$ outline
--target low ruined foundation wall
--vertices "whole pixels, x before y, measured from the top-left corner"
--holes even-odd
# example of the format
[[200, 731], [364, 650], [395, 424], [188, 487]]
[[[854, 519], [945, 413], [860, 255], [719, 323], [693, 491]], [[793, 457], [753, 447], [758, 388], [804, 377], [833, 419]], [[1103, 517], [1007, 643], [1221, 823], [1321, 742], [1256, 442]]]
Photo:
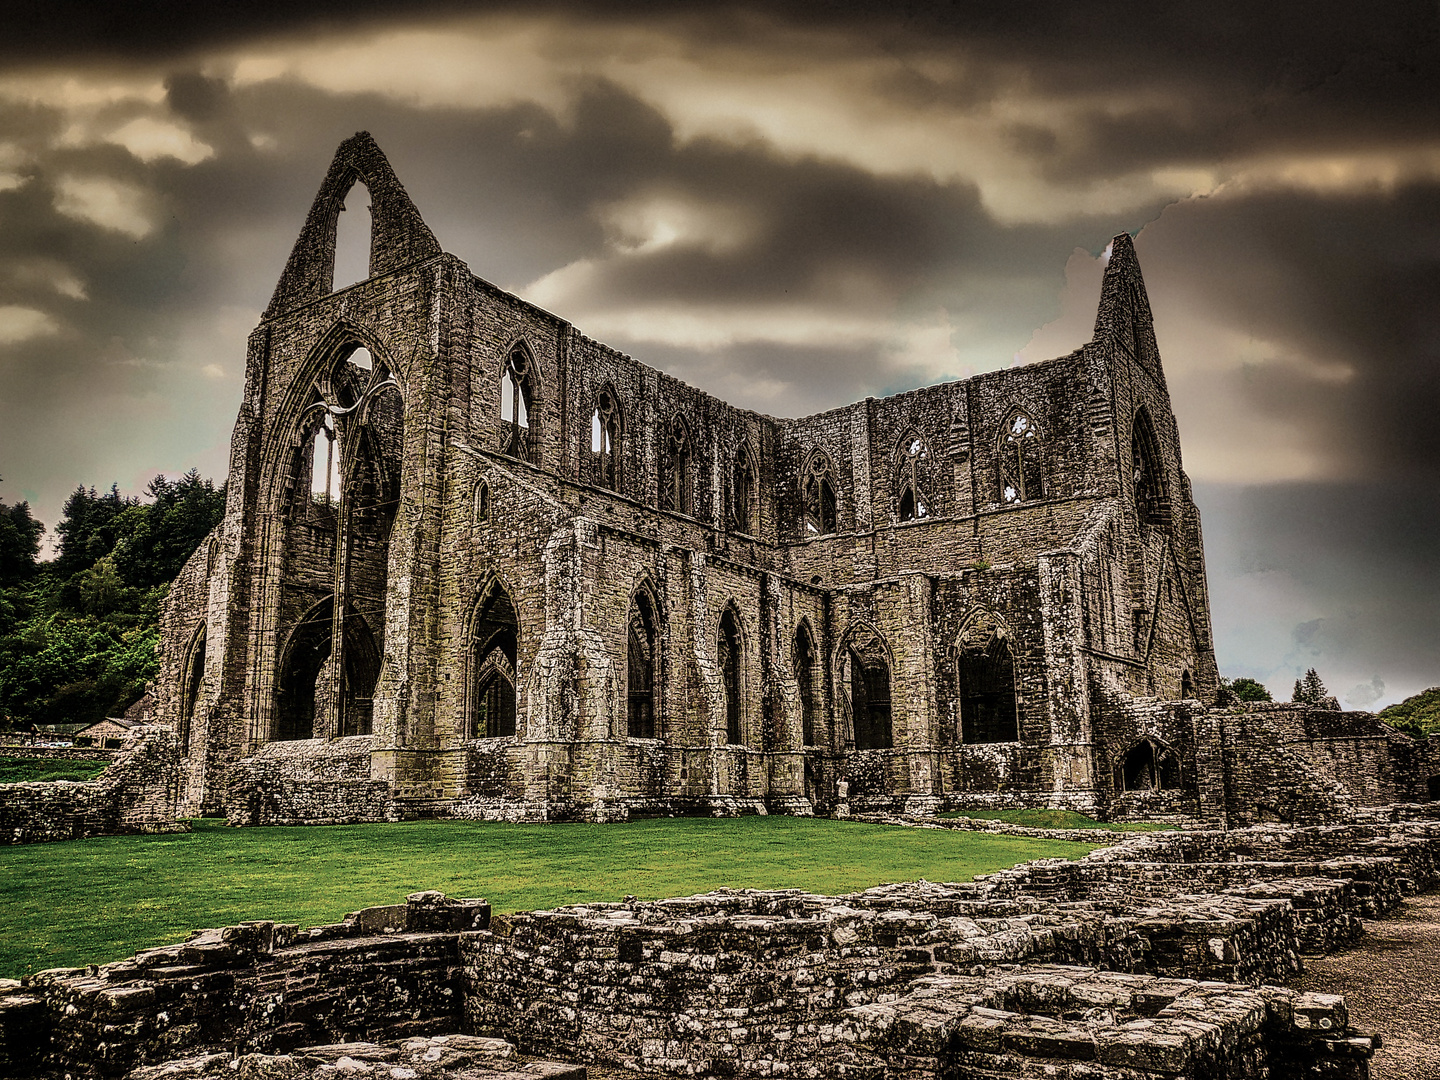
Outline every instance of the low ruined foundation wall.
[[175, 735], [166, 727], [148, 726], [137, 729], [120, 750], [87, 754], [96, 761], [113, 754], [112, 762], [96, 780], [32, 782], [0, 785], [0, 845], [55, 841], [114, 834], [180, 832], [188, 829], [174, 818], [175, 789], [179, 748]]
[[224, 796], [224, 814], [231, 825], [297, 825], [342, 824], [401, 820], [401, 815], [386, 781], [371, 778], [371, 736], [352, 736], [333, 740], [313, 739], [269, 743], [252, 757], [243, 759], [231, 768]]
[[37, 746], [26, 743], [0, 743], [0, 757], [45, 760], [100, 761], [114, 762], [121, 751], [117, 749], [108, 749], [97, 747], [61, 747]]
[[294, 926], [263, 921], [198, 932], [183, 944], [144, 951], [125, 961], [88, 969], [54, 969], [33, 975], [26, 986], [0, 992], [1, 1063], [24, 1064], [31, 1072], [82, 1077], [121, 1077], [135, 1067], [209, 1050], [275, 1054], [306, 1045], [439, 1034], [457, 1030], [461, 1013], [458, 943], [460, 933], [487, 926], [490, 907], [483, 901], [453, 900], [436, 893], [419, 893], [404, 904], [364, 910], [337, 924], [300, 931]]
[[526, 1052], [670, 1075], [939, 1080], [943, 1075], [1122, 1080], [1325, 1076], [1331, 1080], [1363, 1080], [1375, 1040], [1350, 1030], [1342, 999], [1275, 988], [1301, 969], [1300, 954], [1353, 938], [1360, 914], [1376, 914], [1418, 883], [1404, 872], [1434, 864], [1437, 823], [1377, 821], [1366, 826], [1133, 835], [1075, 862], [1041, 859], [964, 884], [906, 883], [838, 897], [786, 891], [728, 891], [677, 899], [584, 905], [489, 918], [488, 904], [423, 894], [307, 931], [263, 922], [196, 934], [191, 940], [98, 968], [55, 970], [0, 988], [0, 1073], [113, 1078], [140, 1064], [218, 1052], [282, 1054], [309, 1045], [445, 1036], [504, 1037]]

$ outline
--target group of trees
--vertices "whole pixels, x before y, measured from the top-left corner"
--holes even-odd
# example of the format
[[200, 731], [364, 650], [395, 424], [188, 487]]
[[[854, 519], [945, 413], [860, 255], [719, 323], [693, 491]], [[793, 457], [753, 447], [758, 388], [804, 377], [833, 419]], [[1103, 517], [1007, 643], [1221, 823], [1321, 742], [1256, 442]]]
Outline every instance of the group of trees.
[[[1384, 708], [1376, 715], [1395, 729], [1417, 738], [1423, 738], [1440, 733], [1440, 687], [1432, 687], [1403, 701]], [[1311, 668], [1294, 683], [1291, 702], [1314, 708], [1340, 710], [1337, 698], [1331, 695], [1315, 669]], [[1241, 677], [1234, 679], [1221, 678], [1221, 686], [1241, 702], [1268, 702], [1273, 700], [1267, 688], [1253, 678]]]
[[33, 519], [28, 503], [0, 504], [0, 729], [43, 723], [90, 722], [118, 713], [134, 702], [157, 671], [158, 616], [168, 584], [223, 515], [225, 492], [193, 469], [175, 482], [159, 476], [147, 486], [144, 499], [121, 495], [116, 485], [103, 494], [81, 485], [69, 496], [55, 531], [58, 542], [54, 561], [38, 561], [44, 526]]

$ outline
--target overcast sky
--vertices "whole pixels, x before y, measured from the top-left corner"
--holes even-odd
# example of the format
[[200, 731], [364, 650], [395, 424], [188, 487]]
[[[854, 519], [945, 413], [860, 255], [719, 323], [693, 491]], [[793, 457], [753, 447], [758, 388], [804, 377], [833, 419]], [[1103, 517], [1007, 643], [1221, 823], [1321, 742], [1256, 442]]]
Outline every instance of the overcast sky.
[[1440, 682], [1440, 10], [1431, 3], [924, 5], [777, 4], [673, 10], [677, 5], [396, 5], [353, 1], [285, 5], [63, 4], [5, 21], [0, 68], [0, 500], [26, 500], [50, 526], [76, 483], [138, 492], [155, 472], [224, 474], [229, 433], [241, 395], [245, 336], [258, 320], [337, 143], [360, 128], [374, 135], [442, 244], [483, 277], [562, 314], [585, 332], [740, 405], [787, 416], [1065, 353], [1089, 339], [1108, 238], [1134, 232], [1204, 528], [1221, 673], [1261, 678], [1280, 698], [1310, 665], [1350, 707], [1376, 707]]

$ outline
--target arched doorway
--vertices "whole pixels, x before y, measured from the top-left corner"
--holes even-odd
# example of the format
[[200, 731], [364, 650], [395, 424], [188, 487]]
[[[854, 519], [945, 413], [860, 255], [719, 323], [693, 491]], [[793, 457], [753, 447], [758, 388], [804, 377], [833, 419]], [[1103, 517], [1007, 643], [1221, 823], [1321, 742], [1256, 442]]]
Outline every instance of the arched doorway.
[[961, 724], [961, 742], [969, 744], [1018, 741], [1018, 716], [1013, 659], [1007, 643], [996, 634], [983, 648], [965, 648], [956, 660]]
[[656, 723], [656, 671], [658, 664], [658, 636], [655, 612], [651, 599], [641, 591], [633, 599], [628, 627], [626, 664], [627, 678], [627, 735], [636, 738], [653, 738], [658, 734]]
[[743, 641], [737, 616], [732, 607], [727, 607], [721, 616], [718, 640], [718, 663], [722, 677], [727, 743], [734, 745], [744, 744], [743, 721], [744, 717], [742, 668], [743, 662]]
[[498, 582], [491, 582], [478, 605], [472, 623], [469, 654], [470, 678], [468, 737], [472, 739], [505, 737], [517, 735], [517, 678], [519, 626], [514, 606], [508, 593]]
[[841, 683], [848, 691], [853, 730], [855, 750], [888, 749], [893, 746], [889, 655], [882, 640], [871, 631], [866, 630], [856, 635], [842, 651]]

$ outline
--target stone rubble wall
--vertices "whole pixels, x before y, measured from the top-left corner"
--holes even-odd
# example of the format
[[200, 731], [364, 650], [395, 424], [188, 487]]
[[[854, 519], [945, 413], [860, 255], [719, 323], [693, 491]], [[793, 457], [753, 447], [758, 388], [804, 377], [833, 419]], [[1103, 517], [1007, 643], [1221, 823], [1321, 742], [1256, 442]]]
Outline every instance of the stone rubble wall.
[[0, 757], [44, 760], [103, 761], [113, 762], [121, 751], [117, 749], [106, 749], [98, 747], [61, 747], [39, 746], [21, 742], [0, 743]]
[[[188, 827], [174, 818], [179, 747], [174, 733], [165, 726], [147, 725], [134, 730], [114, 756], [111, 764], [95, 780], [27, 782], [0, 785], [0, 845], [55, 841], [129, 833], [163, 833], [188, 831]], [[101, 752], [89, 755], [98, 760], [107, 755]]]
[[[214, 1054], [236, 1059], [241, 1077], [349, 1076], [336, 1064], [313, 1064], [302, 1049], [344, 1046], [456, 1035], [506, 1039], [522, 1052], [657, 1075], [821, 1078], [1064, 1077], [1080, 1080], [1324, 1078], [1364, 1080], [1376, 1039], [1351, 1031], [1342, 1000], [1275, 987], [1301, 970], [1302, 955], [1356, 939], [1360, 918], [1392, 911], [1404, 894], [1440, 885], [1440, 823], [1433, 818], [1321, 827], [1134, 834], [1076, 861], [1042, 859], [963, 884], [910, 882], [833, 898], [796, 891], [720, 891], [687, 898], [585, 905], [489, 918], [488, 904], [427, 893], [306, 931], [265, 921], [195, 934], [191, 940], [97, 968], [52, 970], [0, 987], [0, 1073], [109, 1078], [175, 1061], [172, 1072], [137, 1071], [134, 1080], [219, 1074]], [[408, 1050], [358, 1047], [345, 1070], [385, 1077]], [[424, 1075], [461, 1080], [475, 1071], [458, 1060]], [[424, 1050], [440, 1063], [448, 1052], [437, 1041]]]
[[388, 783], [371, 778], [371, 736], [353, 736], [332, 740], [312, 739], [277, 742], [264, 745], [256, 754], [237, 763], [230, 771], [224, 798], [225, 815], [231, 825], [314, 825], [401, 820]]
[[306, 929], [265, 921], [197, 932], [182, 944], [143, 951], [126, 961], [95, 967], [41, 971], [0, 998], [4, 1038], [0, 1064], [23, 1062], [35, 1073], [116, 1078], [143, 1064], [158, 1063], [204, 1051], [275, 1053], [313, 1044], [445, 1034], [456, 1030], [461, 1014], [458, 934], [488, 924], [490, 907], [482, 900], [454, 900], [437, 893], [416, 893], [402, 905], [366, 909], [337, 924]]

